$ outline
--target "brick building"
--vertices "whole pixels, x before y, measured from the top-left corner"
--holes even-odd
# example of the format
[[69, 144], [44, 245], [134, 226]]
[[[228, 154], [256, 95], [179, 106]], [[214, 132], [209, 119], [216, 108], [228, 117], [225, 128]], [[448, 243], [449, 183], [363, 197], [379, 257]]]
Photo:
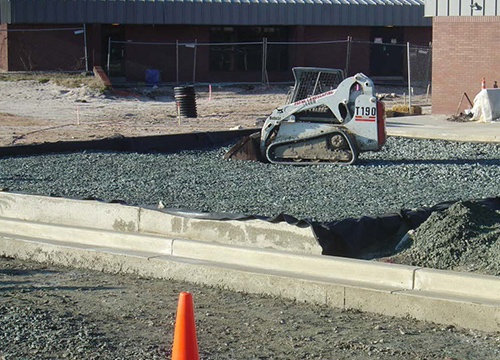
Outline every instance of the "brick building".
[[32, 70], [83, 70], [100, 64], [113, 78], [131, 81], [144, 81], [148, 69], [159, 69], [162, 82], [247, 81], [260, 81], [265, 53], [267, 75], [271, 82], [290, 80], [292, 66], [315, 66], [348, 69], [350, 74], [361, 71], [370, 76], [379, 76], [403, 79], [405, 75], [405, 62], [404, 47], [407, 42], [417, 45], [428, 45], [431, 40], [430, 18], [424, 18], [424, 0], [323, 0], [313, 1], [291, 0], [231, 0], [227, 1], [213, 0], [194, 1], [190, 0], [52, 0], [48, 1], [28, 0], [0, 0], [0, 69], [9, 71]]
[[[433, 42], [433, 66], [432, 79], [433, 95], [432, 112], [438, 114], [452, 114], [456, 112], [461, 98], [464, 92], [468, 94], [471, 99], [481, 90], [481, 79], [485, 76], [487, 87], [493, 87], [494, 81], [500, 82], [500, 52], [496, 52], [500, 37], [500, 0], [467, 1], [427, 0], [425, 8], [425, 16], [432, 16]], [[465, 101], [460, 110], [469, 106]]]

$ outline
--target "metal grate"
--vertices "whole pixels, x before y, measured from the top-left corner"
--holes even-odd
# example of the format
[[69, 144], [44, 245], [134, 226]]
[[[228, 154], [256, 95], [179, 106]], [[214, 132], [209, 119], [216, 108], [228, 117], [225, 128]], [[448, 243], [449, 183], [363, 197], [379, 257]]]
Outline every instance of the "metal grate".
[[342, 70], [338, 69], [303, 67], [296, 67], [292, 69], [295, 79], [295, 85], [289, 96], [288, 101], [290, 103], [297, 101], [319, 94], [332, 90], [337, 88], [344, 78], [344, 74]]

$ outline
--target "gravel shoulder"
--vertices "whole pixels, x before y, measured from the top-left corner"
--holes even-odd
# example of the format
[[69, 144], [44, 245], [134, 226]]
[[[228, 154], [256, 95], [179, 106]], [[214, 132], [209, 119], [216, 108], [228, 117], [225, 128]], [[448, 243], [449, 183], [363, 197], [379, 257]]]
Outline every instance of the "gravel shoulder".
[[190, 291], [193, 295], [200, 359], [338, 359], [449, 360], [476, 359], [491, 360], [500, 358], [500, 334], [463, 330], [407, 319], [399, 319], [294, 302], [272, 297], [251, 295], [179, 282], [141, 278], [38, 264], [0, 257], [0, 359], [160, 359], [169, 358], [173, 335], [174, 316], [179, 291]]

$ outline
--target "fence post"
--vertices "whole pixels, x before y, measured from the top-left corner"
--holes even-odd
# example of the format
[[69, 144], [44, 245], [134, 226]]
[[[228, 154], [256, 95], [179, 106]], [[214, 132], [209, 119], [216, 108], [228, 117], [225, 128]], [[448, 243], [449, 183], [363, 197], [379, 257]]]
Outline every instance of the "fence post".
[[176, 40], [176, 84], [179, 84], [179, 40]]
[[196, 66], [197, 48], [197, 39], [195, 39], [194, 46], [194, 52], [193, 69], [193, 85], [195, 82], [196, 70]]
[[351, 36], [348, 36], [347, 39], [347, 49], [346, 60], [345, 73], [345, 77], [348, 77], [349, 75], [350, 58], [351, 54], [351, 40], [352, 40]]
[[411, 43], [407, 42], [407, 68], [408, 76], [407, 74], [408, 80], [408, 97], [409, 103], [408, 101], [409, 107], [409, 113], [411, 113], [411, 80], [410, 61], [410, 44]]
[[432, 73], [432, 42], [429, 42], [429, 49], [428, 62], [426, 72], [426, 81], [427, 85], [426, 96], [426, 102], [428, 102], [430, 89], [432, 81], [431, 75]]
[[87, 73], [89, 70], [88, 61], [88, 57], [87, 40], [86, 25], [84, 22], [83, 26], [84, 36], [84, 45], [85, 63], [85, 69]]
[[426, 76], [426, 80], [428, 86], [431, 82], [431, 77], [430, 79], [432, 64], [432, 42], [429, 42], [429, 54], [427, 59]]
[[109, 78], [110, 76], [110, 66], [111, 48], [111, 37], [108, 37], [108, 48], [107, 65], [107, 74]]
[[269, 80], [267, 70], [267, 38], [263, 38], [262, 60], [262, 83], [267, 85], [268, 87], [269, 85]]

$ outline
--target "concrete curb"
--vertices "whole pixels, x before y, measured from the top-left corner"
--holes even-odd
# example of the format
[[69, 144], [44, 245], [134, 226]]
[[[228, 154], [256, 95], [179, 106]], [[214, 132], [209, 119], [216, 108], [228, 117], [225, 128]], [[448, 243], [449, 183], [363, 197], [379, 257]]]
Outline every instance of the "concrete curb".
[[193, 240], [165, 234], [152, 234], [139, 231], [136, 208], [121, 205], [82, 201], [93, 211], [72, 212], [81, 201], [14, 194], [0, 193], [0, 255], [103, 271], [131, 273], [151, 277], [182, 280], [204, 284], [221, 286], [240, 291], [277, 295], [297, 300], [318, 303], [345, 309], [355, 309], [393, 316], [409, 316], [417, 319], [488, 331], [500, 331], [500, 278], [485, 276], [358, 260], [262, 248], [240, 244]]
[[226, 220], [222, 221], [190, 218], [178, 216], [139, 207], [93, 201], [0, 192], [0, 216], [4, 218], [51, 224], [139, 234], [155, 235], [254, 247], [265, 248], [310, 254], [321, 254], [321, 248], [314, 236], [312, 229], [308, 226], [296, 226], [285, 223], [271, 223], [260, 220]]

